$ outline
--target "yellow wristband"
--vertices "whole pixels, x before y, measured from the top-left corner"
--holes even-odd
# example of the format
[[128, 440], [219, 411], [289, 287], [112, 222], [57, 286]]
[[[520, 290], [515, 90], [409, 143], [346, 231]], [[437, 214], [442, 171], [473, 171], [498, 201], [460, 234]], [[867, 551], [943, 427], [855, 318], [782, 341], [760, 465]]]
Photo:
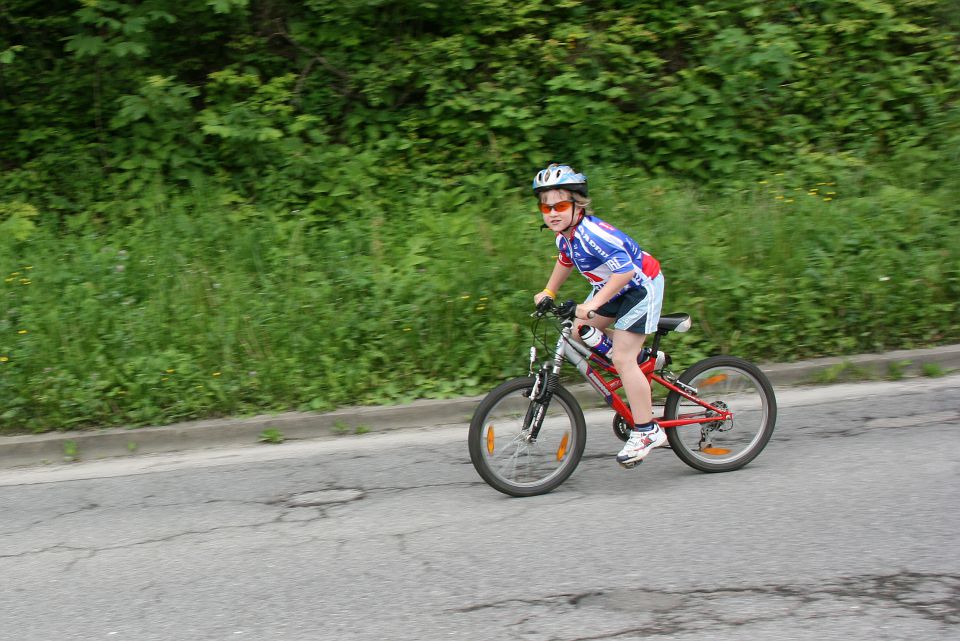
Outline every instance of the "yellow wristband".
[[555, 299], [557, 298], [557, 294], [551, 290], [545, 287], [542, 291], [552, 298]]

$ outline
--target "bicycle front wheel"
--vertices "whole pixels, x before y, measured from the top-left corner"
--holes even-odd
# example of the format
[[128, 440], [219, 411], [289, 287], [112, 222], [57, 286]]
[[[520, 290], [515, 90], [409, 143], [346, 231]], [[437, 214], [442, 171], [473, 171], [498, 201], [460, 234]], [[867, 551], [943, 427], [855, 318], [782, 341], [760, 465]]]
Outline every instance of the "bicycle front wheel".
[[471, 460], [479, 475], [492, 487], [508, 495], [522, 497], [550, 492], [564, 482], [576, 468], [582, 456], [586, 438], [585, 420], [581, 408], [571, 393], [558, 385], [545, 409], [540, 429], [535, 438], [531, 436], [530, 418], [536, 414], [540, 405], [529, 398], [536, 377], [524, 377], [507, 381], [491, 391], [478, 407], [471, 421], [468, 438]]
[[[736, 470], [748, 464], [763, 450], [773, 433], [777, 411], [775, 395], [767, 377], [753, 364], [734, 356], [713, 356], [694, 364], [680, 376], [679, 381], [697, 391], [692, 394], [716, 409], [731, 412], [731, 418], [668, 428], [666, 432], [671, 447], [678, 457], [693, 468], [706, 472], [722, 472]], [[709, 410], [671, 390], [665, 402], [664, 418], [668, 420], [717, 416], [717, 412]]]

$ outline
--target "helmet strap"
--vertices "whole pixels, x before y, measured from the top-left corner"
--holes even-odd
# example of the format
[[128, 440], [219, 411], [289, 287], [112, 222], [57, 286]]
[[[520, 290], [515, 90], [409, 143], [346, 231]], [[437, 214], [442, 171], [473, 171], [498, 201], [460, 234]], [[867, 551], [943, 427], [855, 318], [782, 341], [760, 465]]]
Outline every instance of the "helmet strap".
[[[571, 216], [571, 224], [560, 233], [564, 233], [568, 231], [574, 227], [579, 223], [583, 216], [583, 212], [582, 207], [574, 202], [573, 212]], [[580, 217], [574, 223], [574, 219], [577, 217], [577, 208], [580, 207], [581, 209]]]

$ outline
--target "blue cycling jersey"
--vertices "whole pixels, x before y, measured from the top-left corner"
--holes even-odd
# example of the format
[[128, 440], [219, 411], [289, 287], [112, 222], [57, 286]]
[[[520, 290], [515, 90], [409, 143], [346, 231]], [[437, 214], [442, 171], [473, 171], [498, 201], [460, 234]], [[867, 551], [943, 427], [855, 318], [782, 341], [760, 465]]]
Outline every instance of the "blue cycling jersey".
[[570, 242], [561, 234], [557, 234], [556, 243], [560, 253], [558, 259], [562, 265], [570, 267], [575, 266], [590, 281], [595, 291], [599, 291], [614, 273], [633, 272], [633, 278], [622, 291], [644, 286], [661, 273], [659, 262], [651, 255], [643, 251], [635, 241], [623, 232], [595, 216], [584, 216], [574, 229]]

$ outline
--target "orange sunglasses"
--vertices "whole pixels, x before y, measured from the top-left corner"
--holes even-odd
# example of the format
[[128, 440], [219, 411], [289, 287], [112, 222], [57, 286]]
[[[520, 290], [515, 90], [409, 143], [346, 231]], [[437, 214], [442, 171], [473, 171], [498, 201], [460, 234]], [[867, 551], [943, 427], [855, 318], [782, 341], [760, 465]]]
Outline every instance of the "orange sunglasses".
[[570, 200], [566, 201], [562, 201], [551, 205], [541, 202], [538, 207], [543, 214], [548, 214], [553, 210], [559, 213], [564, 213], [570, 210], [574, 204], [574, 200]]

